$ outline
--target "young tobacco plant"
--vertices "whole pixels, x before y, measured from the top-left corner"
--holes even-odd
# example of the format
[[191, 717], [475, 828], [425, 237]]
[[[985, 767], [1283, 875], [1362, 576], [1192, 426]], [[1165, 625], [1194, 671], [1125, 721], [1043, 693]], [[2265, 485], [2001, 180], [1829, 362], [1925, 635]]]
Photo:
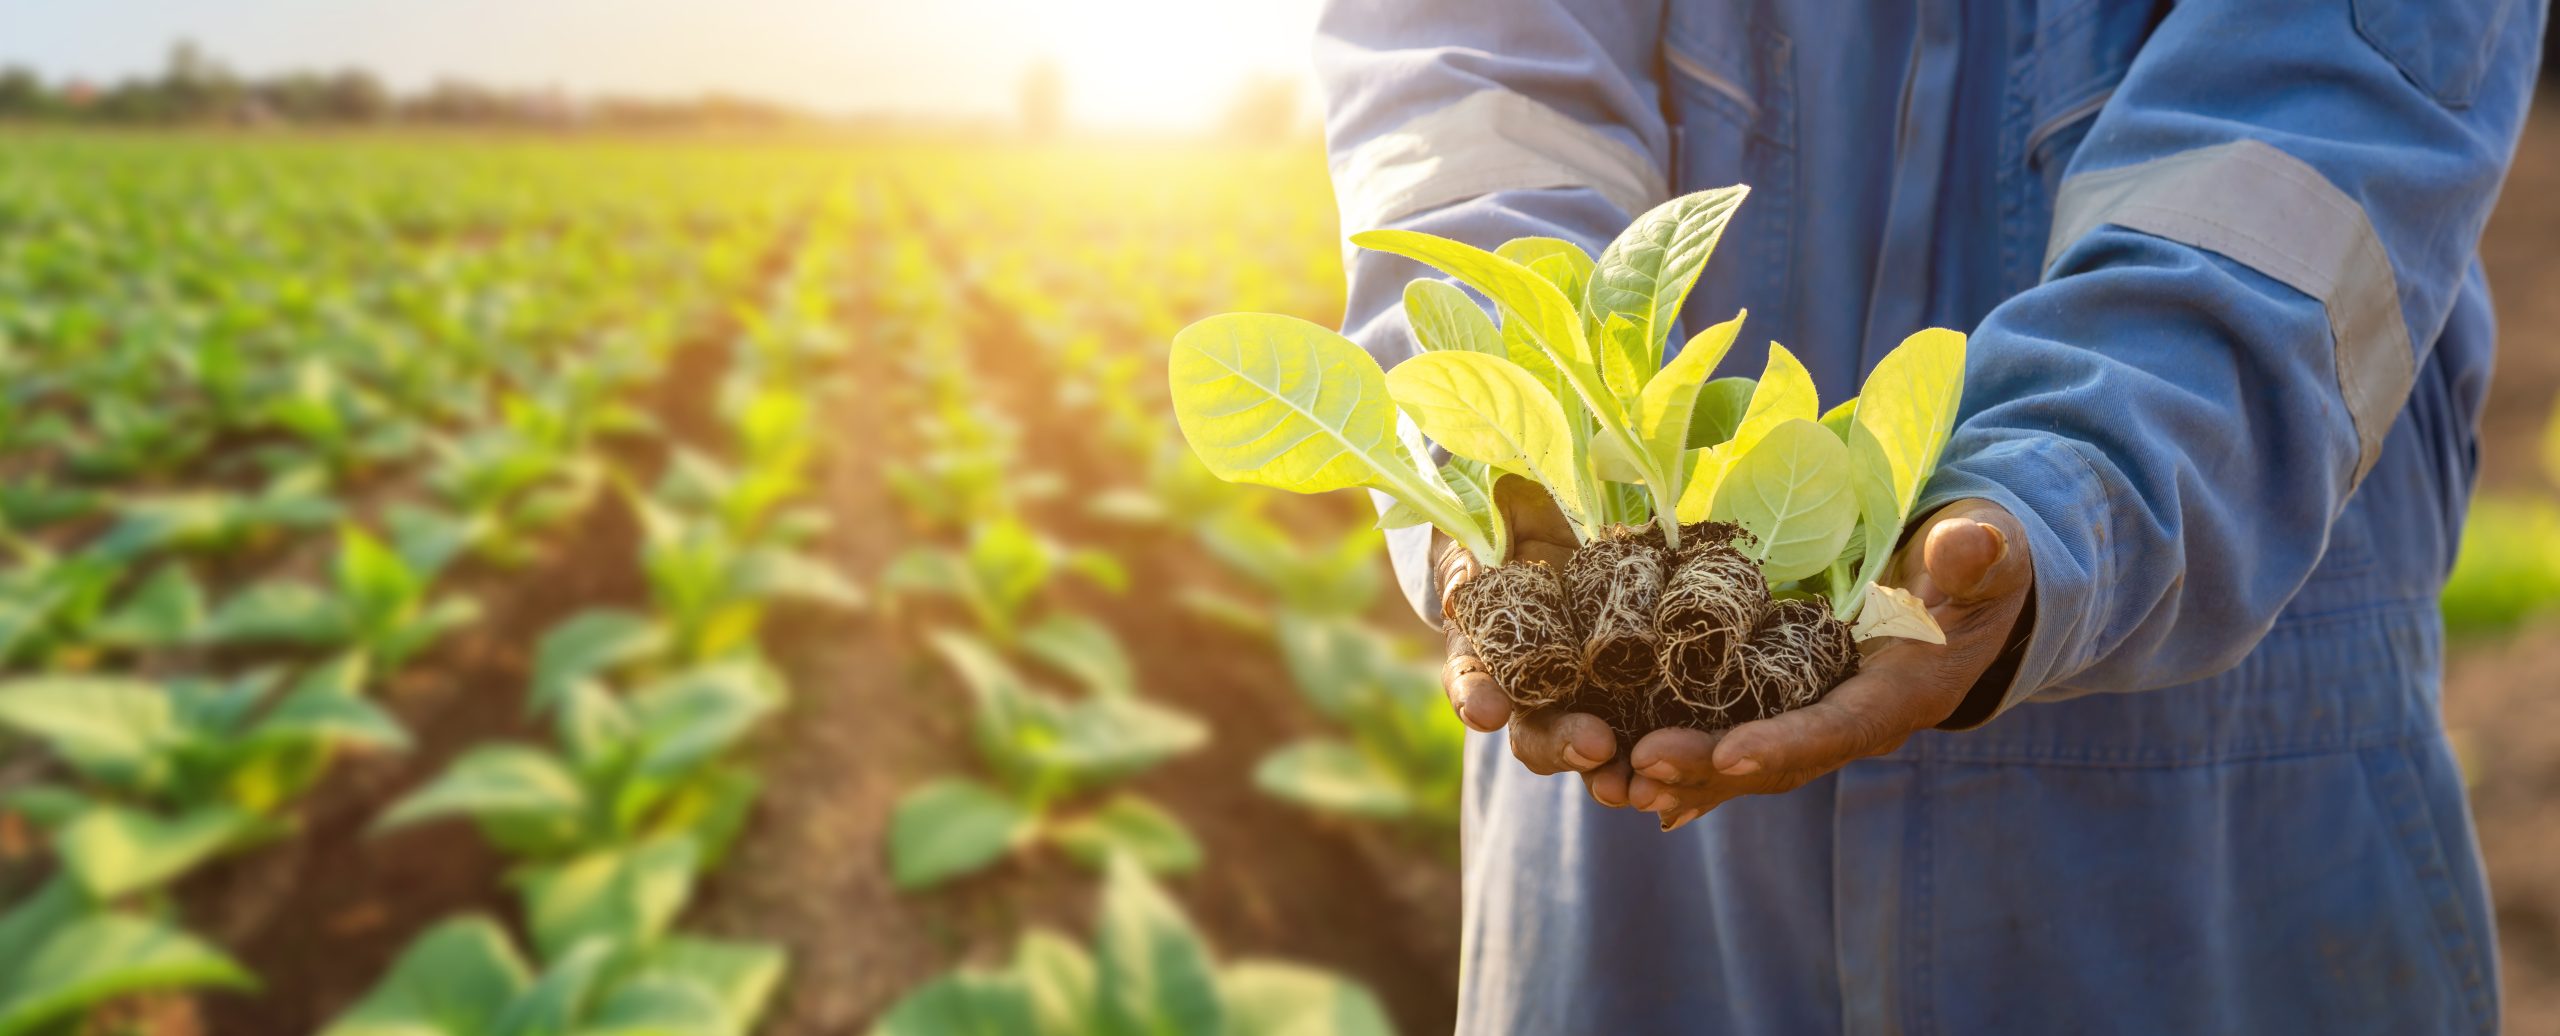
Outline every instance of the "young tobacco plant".
[[1028, 1036], [1082, 1036], [1093, 1033], [1169, 1033], [1256, 1036], [1326, 1033], [1335, 1036], [1389, 1036], [1395, 1029], [1371, 992], [1341, 976], [1296, 964], [1250, 959], [1221, 963], [1175, 902], [1150, 880], [1141, 863], [1121, 855], [1109, 863], [1092, 953], [1053, 931], [1035, 928], [1021, 935], [1012, 962], [999, 969], [955, 969], [906, 994], [872, 1028], [870, 1036], [940, 1036], [951, 1033], [1001, 1033]]
[[1004, 650], [1017, 651], [1077, 679], [1093, 694], [1123, 698], [1135, 692], [1131, 666], [1117, 636], [1095, 619], [1044, 606], [1051, 585], [1064, 574], [1075, 574], [1111, 593], [1125, 590], [1129, 578], [1116, 559], [1104, 551], [1066, 549], [1041, 535], [1016, 516], [1006, 516], [978, 525], [965, 549], [916, 546], [893, 558], [881, 576], [882, 597], [893, 602], [907, 595], [935, 596], [958, 602], [974, 620], [979, 635]]
[[891, 819], [888, 844], [892, 877], [903, 888], [923, 888], [984, 869], [1023, 845], [1044, 839], [1087, 866], [1098, 866], [1114, 852], [1126, 852], [1156, 871], [1186, 871], [1198, 866], [1201, 850], [1178, 820], [1143, 797], [1124, 792], [1077, 816], [1052, 818], [1063, 801], [1128, 778], [1206, 742], [1207, 730], [1198, 720], [1131, 696], [1089, 695], [1072, 701], [1035, 690], [988, 642], [948, 631], [935, 634], [933, 644], [972, 695], [971, 738], [994, 781], [942, 777], [902, 796]]
[[1347, 736], [1305, 738], [1266, 755], [1254, 771], [1255, 783], [1264, 791], [1322, 812], [1409, 823], [1434, 832], [1452, 832], [1457, 822], [1463, 746], [1463, 729], [1446, 722], [1446, 702], [1437, 684], [1435, 668], [1406, 659], [1388, 638], [1347, 618], [1283, 613], [1274, 627], [1282, 658], [1301, 696], [1327, 718], [1343, 726]]
[[[1962, 382], [1963, 336], [1943, 330], [1917, 333], [1878, 365], [1864, 398], [1822, 412], [1805, 369], [1779, 345], [1726, 431], [1739, 384], [1708, 379], [1739, 333], [1742, 315], [1700, 331], [1666, 364], [1661, 361], [1679, 312], [1746, 189], [1737, 187], [1678, 197], [1641, 216], [1594, 260], [1567, 242], [1527, 237], [1491, 251], [1410, 231], [1364, 231], [1352, 242], [1433, 266], [1490, 300], [1500, 324], [1452, 285], [1417, 281], [1404, 298], [1418, 353], [1387, 372], [1341, 335], [1300, 319], [1232, 313], [1195, 323], [1176, 335], [1168, 367], [1176, 419], [1199, 458], [1220, 478], [1304, 492], [1366, 487], [1394, 500], [1385, 525], [1432, 524], [1493, 571], [1456, 594], [1454, 618], [1519, 706], [1540, 708], [1600, 689], [1595, 705], [1627, 738], [1657, 723], [1718, 727], [1810, 702], [1856, 666], [1848, 618], [1860, 619], [1858, 635], [1938, 636], [1933, 621], [1907, 593], [1870, 593], [1951, 430]], [[1514, 564], [1495, 484], [1518, 477], [1542, 487], [1583, 544], [1562, 572]], [[1772, 591], [1827, 598], [1828, 608], [1785, 605]], [[1650, 690], [1667, 682], [1679, 707], [1667, 713]], [[1434, 465], [1425, 438], [1454, 458]]]

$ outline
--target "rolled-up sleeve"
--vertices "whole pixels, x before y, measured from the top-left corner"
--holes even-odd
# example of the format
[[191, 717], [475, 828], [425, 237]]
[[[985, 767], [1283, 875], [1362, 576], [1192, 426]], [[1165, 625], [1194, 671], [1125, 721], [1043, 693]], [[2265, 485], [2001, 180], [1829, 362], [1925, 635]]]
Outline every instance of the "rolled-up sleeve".
[[[1545, 0], [1433, 0], [1388, 4], [1333, 0], [1323, 13], [1316, 42], [1316, 66], [1325, 101], [1327, 143], [1343, 234], [1384, 227], [1419, 230], [1489, 248], [1521, 236], [1560, 237], [1596, 254], [1633, 215], [1666, 198], [1669, 143], [1656, 71], [1662, 0], [1570, 4]], [[1405, 283], [1431, 272], [1410, 261], [1377, 253], [1347, 252], [1348, 302], [1344, 332], [1389, 367], [1415, 351], [1399, 304]], [[1440, 619], [1428, 556], [1429, 527], [1413, 527], [1387, 536], [1400, 584], [1418, 614], [1436, 626]]]
[[2515, 145], [2535, 72], [2542, 3], [2451, 0], [2413, 23], [2376, 24], [2392, 4], [2323, 0], [2190, 0], [2168, 13], [2090, 129], [2059, 190], [2044, 281], [1995, 308], [1972, 335], [1965, 412], [1922, 510], [1961, 497], [1987, 497], [2015, 512], [2027, 529], [2037, 571], [2035, 624], [2001, 707], [2044, 694], [2142, 690], [2196, 680], [2239, 663], [2311, 575], [2338, 514], [2374, 461], [2454, 303]]

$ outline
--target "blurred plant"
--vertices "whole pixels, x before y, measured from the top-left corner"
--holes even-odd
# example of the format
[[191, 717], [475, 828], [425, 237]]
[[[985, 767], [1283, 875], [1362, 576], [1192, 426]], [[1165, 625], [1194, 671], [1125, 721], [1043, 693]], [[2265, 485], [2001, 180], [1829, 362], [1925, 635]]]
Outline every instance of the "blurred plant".
[[945, 598], [963, 605], [985, 636], [1010, 648], [1025, 637], [1029, 613], [1061, 574], [1073, 573], [1111, 593], [1124, 592], [1129, 582], [1126, 570], [1109, 552], [1093, 549], [1068, 549], [1043, 536], [1017, 516], [1005, 515], [978, 524], [964, 550], [922, 545], [907, 549], [892, 559], [880, 578], [884, 598], [894, 602], [899, 595], [918, 594]]
[[406, 544], [410, 551], [396, 551], [359, 526], [342, 525], [328, 587], [298, 581], [270, 580], [255, 583], [217, 606], [204, 623], [203, 638], [216, 644], [288, 644], [319, 648], [353, 647], [372, 657], [385, 671], [393, 670], [442, 634], [478, 617], [477, 603], [460, 596], [430, 597], [432, 580], [454, 548], [444, 530], [424, 528]]
[[1407, 821], [1442, 836], [1454, 831], [1457, 822], [1464, 740], [1462, 727], [1450, 716], [1433, 667], [1404, 657], [1393, 640], [1348, 619], [1283, 613], [1275, 625], [1275, 639], [1299, 694], [1321, 714], [1344, 727], [1348, 736], [1299, 739], [1267, 755], [1255, 769], [1254, 782], [1265, 791], [1319, 811], [1363, 818]]
[[1110, 862], [1091, 955], [1062, 935], [1036, 927], [1020, 936], [1012, 963], [1001, 969], [962, 969], [945, 974], [908, 993], [875, 1025], [871, 1036], [942, 1036], [954, 1033], [994, 1033], [1065, 1036], [1099, 1033], [1172, 1033], [1259, 1036], [1323, 1033], [1339, 1036], [1385, 1036], [1395, 1030], [1371, 992], [1347, 979], [1302, 965], [1250, 959], [1220, 964], [1179, 906], [1149, 879], [1139, 862], [1121, 855]]
[[1098, 867], [1113, 852], [1126, 852], [1153, 870], [1186, 872], [1199, 864], [1200, 848], [1177, 819], [1144, 797], [1124, 792], [1069, 820], [1051, 819], [1061, 801], [1133, 776], [1206, 742], [1207, 728], [1188, 716], [1133, 697], [1092, 696], [1070, 701], [1034, 690], [986, 641], [945, 630], [932, 636], [934, 646], [972, 695], [971, 736], [994, 783], [964, 778], [939, 778], [904, 794], [891, 816], [888, 844], [892, 877], [903, 889], [926, 887], [983, 869], [1023, 845], [1046, 840], [1086, 866]]

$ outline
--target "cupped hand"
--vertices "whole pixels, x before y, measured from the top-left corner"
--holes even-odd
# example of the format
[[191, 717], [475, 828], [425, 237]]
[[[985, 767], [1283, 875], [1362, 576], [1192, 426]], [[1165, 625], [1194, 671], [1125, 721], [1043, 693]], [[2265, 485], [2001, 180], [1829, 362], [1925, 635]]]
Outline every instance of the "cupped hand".
[[1938, 509], [1889, 564], [1884, 582], [1906, 588], [1927, 606], [1947, 637], [1943, 646], [1896, 638], [1864, 644], [1860, 670], [1813, 705], [1732, 728], [1719, 736], [1691, 729], [1665, 728], [1644, 736], [1626, 754], [1634, 772], [1622, 794], [1636, 807], [1658, 814], [1667, 832], [1739, 796], [1788, 792], [1855, 760], [1892, 752], [1913, 734], [1943, 722], [1999, 656], [2031, 597], [2033, 570], [2023, 529], [2012, 514], [1987, 500], [1965, 498]]
[[[1551, 708], [1519, 713], [1452, 619], [1455, 590], [1482, 569], [1475, 556], [1461, 545], [1436, 536], [1442, 614], [1448, 631], [1447, 656], [1441, 679], [1451, 707], [1468, 727], [1487, 733], [1510, 725], [1509, 741], [1514, 755], [1530, 770], [1543, 776], [1568, 771], [1580, 774], [1593, 797], [1606, 806], [1627, 806], [1631, 771], [1616, 750], [1616, 737], [1600, 716]], [[1560, 572], [1578, 544], [1568, 521], [1545, 491], [1525, 480], [1507, 476], [1495, 485], [1495, 504], [1502, 508], [1512, 533], [1512, 560], [1542, 561]]]

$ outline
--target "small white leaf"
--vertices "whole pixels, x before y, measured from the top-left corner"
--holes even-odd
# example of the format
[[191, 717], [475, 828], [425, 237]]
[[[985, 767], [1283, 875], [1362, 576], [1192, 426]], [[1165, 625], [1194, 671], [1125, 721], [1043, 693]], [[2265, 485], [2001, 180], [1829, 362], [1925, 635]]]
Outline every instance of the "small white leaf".
[[1853, 638], [1859, 642], [1881, 637], [1895, 637], [1935, 644], [1944, 644], [1946, 636], [1920, 600], [1904, 589], [1870, 583], [1857, 619], [1853, 625]]

